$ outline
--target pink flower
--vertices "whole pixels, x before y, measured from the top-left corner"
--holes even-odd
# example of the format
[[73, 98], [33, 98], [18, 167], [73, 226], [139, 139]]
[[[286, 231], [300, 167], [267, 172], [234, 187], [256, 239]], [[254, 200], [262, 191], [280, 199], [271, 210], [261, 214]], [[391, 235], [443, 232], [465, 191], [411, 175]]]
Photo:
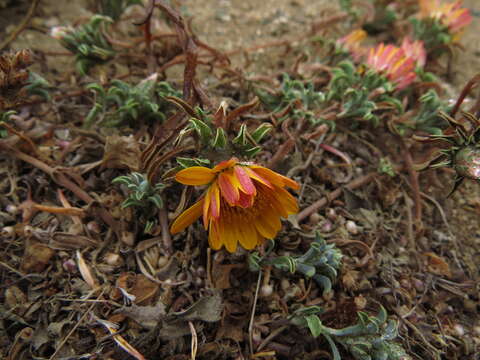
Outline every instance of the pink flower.
[[371, 48], [366, 62], [367, 66], [379, 73], [384, 74], [388, 80], [395, 84], [396, 88], [400, 90], [411, 84], [416, 79], [415, 68], [415, 60], [412, 58], [406, 55], [404, 50], [394, 45], [386, 45], [382, 43], [375, 48]]
[[427, 56], [423, 41], [419, 40], [413, 41], [408, 37], [405, 37], [401, 45], [401, 48], [404, 52], [406, 56], [414, 60], [417, 66], [422, 67], [425, 65]]

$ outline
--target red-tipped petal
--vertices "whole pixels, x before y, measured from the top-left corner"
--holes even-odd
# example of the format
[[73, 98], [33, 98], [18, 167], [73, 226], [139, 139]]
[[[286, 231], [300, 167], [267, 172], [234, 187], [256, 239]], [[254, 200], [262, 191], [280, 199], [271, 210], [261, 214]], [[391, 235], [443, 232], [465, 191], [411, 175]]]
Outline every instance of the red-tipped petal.
[[251, 195], [255, 195], [256, 193], [256, 188], [247, 172], [245, 170], [243, 166], [235, 166], [234, 169], [234, 173], [239, 182], [241, 186], [241, 191], [242, 191], [246, 194]]

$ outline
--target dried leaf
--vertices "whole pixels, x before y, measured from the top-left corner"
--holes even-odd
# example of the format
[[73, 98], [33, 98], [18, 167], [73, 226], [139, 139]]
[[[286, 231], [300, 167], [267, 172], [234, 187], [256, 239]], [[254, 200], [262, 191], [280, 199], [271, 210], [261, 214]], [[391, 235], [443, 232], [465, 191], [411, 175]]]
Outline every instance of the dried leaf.
[[60, 232], [55, 232], [51, 237], [49, 243], [49, 247], [54, 249], [61, 250], [84, 249], [88, 247], [96, 247], [100, 244], [95, 240], [85, 236], [76, 235], [68, 233]]
[[138, 323], [144, 327], [144, 328], [151, 329], [155, 328], [162, 317], [166, 315], [165, 309], [165, 305], [159, 300], [155, 306], [138, 306], [134, 304], [131, 306], [123, 307], [115, 312], [125, 315]]
[[97, 280], [90, 269], [90, 268], [85, 261], [79, 250], [77, 250], [76, 256], [77, 254], [78, 267], [84, 281], [89, 285], [91, 289], [95, 289], [99, 286]]
[[14, 285], [14, 286], [9, 287], [5, 292], [5, 305], [6, 305], [8, 309], [12, 309], [16, 307], [23, 305], [21, 304], [26, 304], [27, 300], [26, 296], [21, 289]]
[[427, 252], [429, 253], [424, 253], [424, 256], [426, 256], [428, 261], [427, 266], [428, 271], [435, 274], [448, 277], [451, 277], [451, 271], [449, 266], [447, 262], [442, 258], [431, 252]]
[[216, 335], [216, 340], [226, 339], [230, 339], [234, 341], [239, 343], [244, 341], [244, 327], [236, 321], [232, 319], [228, 319], [228, 321], [223, 321], [223, 323], [220, 327]]
[[209, 322], [215, 322], [220, 320], [223, 309], [222, 299], [220, 293], [216, 292], [213, 296], [204, 297], [200, 299], [192, 305], [187, 309], [183, 311], [169, 314], [169, 318], [171, 315], [177, 319], [181, 319], [185, 321], [199, 320]]
[[43, 271], [47, 266], [55, 253], [55, 251], [44, 244], [38, 242], [34, 242], [30, 241], [27, 245], [22, 261], [21, 269], [28, 273], [38, 273]]
[[106, 141], [102, 163], [107, 168], [126, 168], [132, 171], [138, 171], [140, 168], [140, 160], [141, 152], [137, 140], [131, 136], [124, 136], [112, 135], [106, 137]]
[[215, 289], [227, 289], [231, 288], [230, 279], [230, 274], [232, 270], [236, 268], [241, 268], [245, 266], [242, 264], [226, 264], [226, 265], [214, 263], [212, 274], [212, 279], [215, 285]]
[[105, 320], [99, 319], [97, 319], [98, 322], [107, 328], [111, 335], [115, 335], [117, 336], [113, 336], [114, 341], [124, 350], [132, 356], [136, 358], [138, 360], [145, 360], [145, 357], [137, 350], [131, 345], [120, 335], [116, 335], [118, 331], [118, 325], [115, 324]]
[[[209, 322], [220, 321], [223, 308], [222, 299], [219, 293], [215, 293], [213, 296], [203, 297], [184, 311], [171, 313], [163, 320], [159, 334], [162, 338], [171, 339], [187, 335], [191, 333], [188, 321], [199, 320]], [[197, 326], [197, 331], [200, 331], [201, 328]]]
[[119, 299], [123, 296], [121, 291], [117, 288], [122, 288], [125, 292], [135, 297], [134, 303], [138, 305], [144, 305], [148, 304], [152, 301], [158, 290], [159, 286], [155, 283], [151, 281], [145, 276], [142, 274], [137, 274], [125, 273], [121, 274], [116, 283], [117, 291], [112, 295], [115, 299]]

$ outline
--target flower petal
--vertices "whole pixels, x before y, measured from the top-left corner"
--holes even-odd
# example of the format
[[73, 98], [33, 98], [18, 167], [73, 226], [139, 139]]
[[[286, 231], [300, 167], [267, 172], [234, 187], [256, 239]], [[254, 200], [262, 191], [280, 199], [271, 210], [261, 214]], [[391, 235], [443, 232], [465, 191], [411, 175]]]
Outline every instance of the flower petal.
[[244, 169], [247, 173], [251, 179], [253, 179], [266, 186], [270, 188], [272, 187], [269, 181], [261, 176], [250, 168], [251, 167], [245, 167]]
[[273, 239], [281, 228], [281, 224], [279, 218], [274, 211], [270, 210], [264, 213], [262, 217], [255, 220], [255, 226], [260, 234], [265, 238], [269, 239]]
[[234, 157], [229, 160], [223, 161], [216, 165], [212, 170], [213, 172], [217, 173], [221, 172], [221, 171], [232, 167], [236, 165], [238, 161], [238, 159]]
[[251, 224], [246, 223], [242, 223], [239, 227], [239, 231], [240, 235], [239, 239], [241, 246], [247, 250], [252, 250], [259, 242], [259, 237], [256, 228]]
[[220, 216], [220, 210], [221, 212], [220, 203], [220, 191], [218, 186], [216, 182], [214, 182], [209, 189], [210, 203], [210, 214], [213, 219], [218, 219]]
[[255, 195], [256, 193], [256, 188], [247, 172], [245, 171], [243, 166], [235, 166], [234, 168], [234, 172], [235, 176], [238, 180], [241, 185], [241, 191], [249, 195]]
[[291, 188], [297, 191], [300, 187], [298, 183], [291, 179], [275, 172], [267, 168], [256, 165], [251, 166], [251, 167], [257, 175], [258, 175], [269, 182], [280, 187], [284, 187], [286, 186]]
[[236, 227], [232, 224], [228, 222], [225, 222], [224, 225], [223, 232], [220, 234], [221, 240], [223, 244], [226, 248], [228, 252], [233, 253], [235, 252], [237, 248], [238, 238]]
[[[276, 195], [275, 198], [281, 205], [283, 209], [287, 214], [287, 216], [289, 215], [298, 213], [299, 209], [297, 201], [288, 191], [282, 188], [276, 188], [275, 191]], [[283, 213], [281, 217], [286, 217]]]
[[202, 215], [202, 211], [204, 200], [203, 198], [197, 202], [177, 217], [171, 226], [170, 230], [171, 234], [175, 234], [182, 231], [191, 224], [195, 221]]
[[223, 231], [221, 230], [222, 222], [220, 221], [210, 221], [209, 230], [209, 246], [214, 250], [219, 250], [222, 246], [223, 245], [221, 239], [222, 233]]
[[204, 228], [207, 229], [208, 229], [210, 218], [209, 220], [209, 215], [211, 200], [211, 196], [212, 186], [210, 186], [207, 191], [205, 195], [205, 199], [203, 207], [203, 220]]
[[231, 205], [235, 205], [238, 201], [240, 196], [238, 187], [239, 183], [235, 184], [234, 177], [229, 175], [226, 171], [221, 173], [218, 177], [218, 184], [220, 188], [221, 193], [224, 199]]
[[253, 206], [255, 197], [254, 195], [248, 195], [242, 192], [240, 192], [240, 196], [238, 201], [236, 205], [241, 207], [243, 208], [247, 208]]
[[205, 167], [199, 166], [194, 166], [182, 170], [177, 173], [175, 177], [176, 181], [186, 185], [205, 185], [211, 182], [216, 176], [215, 172], [211, 169]]

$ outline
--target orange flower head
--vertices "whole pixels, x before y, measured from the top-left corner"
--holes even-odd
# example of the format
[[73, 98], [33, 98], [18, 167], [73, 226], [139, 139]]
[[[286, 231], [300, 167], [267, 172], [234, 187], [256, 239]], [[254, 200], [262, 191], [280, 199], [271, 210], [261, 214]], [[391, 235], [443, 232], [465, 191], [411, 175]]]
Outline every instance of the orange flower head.
[[383, 73], [394, 84], [399, 91], [411, 84], [416, 79], [415, 66], [415, 59], [408, 57], [402, 49], [393, 45], [386, 45], [382, 43], [375, 48], [371, 48], [366, 63], [369, 67], [379, 73]]
[[420, 10], [420, 18], [431, 18], [436, 19], [448, 28], [451, 34], [459, 33], [462, 29], [471, 23], [472, 19], [469, 9], [460, 7], [462, 6], [462, 1], [458, 0], [450, 3], [443, 3], [439, 0], [419, 0]]
[[357, 61], [366, 53], [366, 48], [362, 47], [361, 44], [365, 39], [367, 37], [367, 33], [362, 29], [358, 29], [351, 32], [345, 36], [337, 40], [337, 44], [338, 44], [351, 54], [354, 60]]
[[273, 239], [281, 228], [280, 217], [285, 218], [298, 212], [298, 205], [296, 200], [285, 188], [299, 189], [299, 185], [294, 181], [267, 168], [255, 164], [240, 162], [235, 158], [217, 164], [213, 169], [205, 167], [195, 166], [179, 171], [176, 175], [176, 181], [186, 185], [208, 185], [205, 195], [196, 203], [181, 214], [173, 223], [170, 230], [172, 234], [178, 233], [202, 216], [205, 229], [209, 231], [209, 244], [212, 249], [218, 250], [225, 246], [230, 253], [235, 252], [238, 244], [248, 250], [253, 249], [265, 239]]

